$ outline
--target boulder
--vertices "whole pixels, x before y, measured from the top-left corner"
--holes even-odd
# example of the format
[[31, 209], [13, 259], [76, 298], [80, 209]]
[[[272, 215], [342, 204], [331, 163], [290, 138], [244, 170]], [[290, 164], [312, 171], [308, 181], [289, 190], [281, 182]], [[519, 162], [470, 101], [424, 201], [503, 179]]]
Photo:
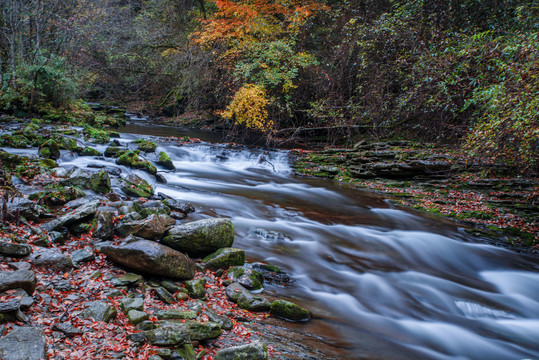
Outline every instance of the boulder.
[[32, 327], [24, 327], [14, 326], [10, 333], [0, 339], [0, 358], [4, 360], [39, 360], [47, 358], [46, 347], [47, 343], [43, 329]]
[[128, 196], [135, 197], [140, 197], [147, 198], [152, 197], [154, 192], [152, 186], [148, 184], [145, 180], [135, 175], [129, 175], [126, 179], [122, 179], [121, 186], [122, 191]]
[[82, 188], [88, 188], [88, 186], [91, 175], [89, 172], [78, 168], [76, 168], [69, 176], [69, 178], [62, 181], [61, 182], [62, 185], [67, 186], [74, 186]]
[[31, 252], [31, 248], [29, 245], [25, 244], [21, 244], [11, 243], [3, 241], [0, 241], [0, 254], [17, 257], [26, 256], [30, 254]]
[[180, 279], [191, 279], [195, 273], [195, 263], [183, 254], [158, 243], [147, 240], [137, 240], [130, 243], [118, 246], [106, 244], [101, 247], [101, 251], [114, 261], [133, 269], [152, 274], [157, 275]]
[[67, 255], [56, 249], [36, 248], [32, 254], [27, 258], [33, 265], [37, 267], [49, 269], [57, 271], [66, 271], [72, 269], [74, 266], [71, 257]]
[[35, 289], [37, 284], [37, 280], [34, 273], [29, 270], [19, 270], [15, 271], [0, 271], [0, 291], [2, 292], [7, 290], [20, 288], [26, 291], [30, 295], [32, 295]]
[[130, 324], [136, 325], [140, 323], [149, 319], [149, 315], [145, 312], [132, 309], [134, 310], [130, 310], [127, 314], [127, 317], [129, 321]]
[[254, 342], [249, 344], [231, 347], [219, 350], [215, 355], [214, 360], [263, 360], [268, 359], [268, 351], [267, 347], [264, 343], [258, 342]]
[[139, 285], [139, 284], [143, 282], [143, 277], [140, 275], [132, 273], [127, 273], [117, 278], [112, 279], [112, 284], [116, 286], [126, 286], [135, 287]]
[[88, 185], [89, 185], [89, 188], [97, 193], [106, 194], [111, 192], [111, 181], [109, 176], [107, 172], [102, 170], [98, 172], [91, 175]]
[[103, 240], [112, 240], [114, 237], [113, 213], [106, 211], [102, 211], [97, 214], [97, 225], [93, 233], [93, 237]]
[[247, 294], [251, 294], [248, 290], [238, 283], [232, 283], [225, 288], [225, 293], [228, 299], [234, 302], [237, 302], [241, 296]]
[[270, 301], [263, 297], [252, 295], [254, 294], [244, 294], [239, 297], [237, 303], [240, 308], [255, 312], [264, 312], [269, 310], [271, 305]]
[[38, 152], [40, 157], [44, 158], [45, 159], [51, 159], [55, 160], [59, 158], [60, 158], [60, 151], [58, 143], [51, 139], [43, 143], [40, 147]]
[[234, 282], [237, 282], [246, 288], [250, 290], [257, 290], [263, 288], [264, 279], [263, 275], [259, 272], [255, 270], [249, 268], [245, 266], [233, 266], [228, 271], [228, 278]]
[[221, 325], [215, 322], [199, 322], [191, 320], [184, 322], [189, 328], [192, 341], [199, 340], [197, 341], [216, 338], [222, 334]]
[[102, 154], [97, 150], [91, 147], [85, 147], [81, 149], [79, 153], [79, 156], [101, 156]]
[[191, 280], [185, 282], [186, 289], [187, 289], [190, 296], [194, 298], [203, 298], [205, 295], [206, 290], [205, 289], [206, 279], [202, 278], [203, 279]]
[[302, 322], [307, 321], [311, 319], [311, 315], [310, 311], [295, 304], [291, 302], [283, 300], [275, 300], [271, 305], [270, 310], [270, 314], [274, 316], [288, 321], [295, 322]]
[[195, 212], [195, 209], [193, 205], [189, 203], [177, 200], [178, 199], [169, 198], [165, 198], [162, 202], [167, 206], [174, 211], [179, 212], [185, 214], [187, 214], [191, 212]]
[[171, 228], [175, 224], [176, 220], [167, 215], [162, 214], [160, 215], [151, 215], [147, 218], [143, 220], [126, 223], [123, 223], [118, 229], [119, 233], [123, 236], [133, 235], [141, 238], [153, 240], [157, 240], [161, 238], [167, 230]]
[[80, 264], [91, 261], [95, 259], [95, 254], [92, 248], [88, 247], [86, 247], [83, 249], [76, 250], [71, 253], [71, 258], [74, 263], [79, 264]]
[[213, 270], [222, 269], [227, 269], [231, 266], [240, 266], [244, 265], [245, 261], [245, 254], [243, 250], [234, 248], [222, 248], [204, 258], [205, 267]]
[[152, 330], [146, 331], [146, 338], [149, 343], [153, 345], [160, 346], [180, 346], [186, 343], [191, 343], [191, 333], [189, 327], [184, 324], [167, 322], [165, 323], [161, 323], [157, 328]]
[[128, 297], [126, 298], [122, 298], [120, 301], [120, 305], [124, 313], [128, 313], [130, 310], [134, 310], [143, 311], [144, 303], [143, 299], [141, 298], [132, 298]]
[[11, 199], [7, 204], [7, 209], [9, 213], [15, 214], [17, 213], [21, 216], [28, 220], [34, 221], [38, 221], [46, 212], [43, 207], [30, 200], [26, 198], [21, 198], [17, 197]]
[[234, 240], [234, 228], [232, 222], [227, 219], [214, 218], [216, 219], [205, 219], [175, 226], [169, 230], [163, 239], [162, 243], [175, 249], [189, 254], [193, 256], [198, 256], [211, 254], [221, 248], [230, 247]]
[[187, 310], [188, 311], [177, 309], [169, 309], [167, 310], [161, 310], [157, 311], [156, 316], [159, 320], [173, 320], [182, 319], [186, 320], [188, 319], [192, 320], [197, 318], [197, 313], [193, 311]]
[[107, 303], [99, 301], [94, 301], [96, 302], [91, 302], [86, 304], [86, 308], [81, 314], [81, 318], [86, 319], [92, 318], [96, 321], [108, 322], [117, 316], [117, 312], [115, 307]]
[[100, 204], [100, 200], [93, 200], [86, 204], [79, 207], [73, 211], [65, 215], [51, 221], [47, 223], [42, 226], [44, 230], [51, 231], [60, 231], [64, 227], [69, 227], [76, 224], [90, 219], [95, 215], [98, 208]]
[[157, 160], [157, 164], [163, 167], [168, 170], [175, 170], [175, 167], [170, 157], [164, 152], [160, 152], [159, 155], [159, 159]]

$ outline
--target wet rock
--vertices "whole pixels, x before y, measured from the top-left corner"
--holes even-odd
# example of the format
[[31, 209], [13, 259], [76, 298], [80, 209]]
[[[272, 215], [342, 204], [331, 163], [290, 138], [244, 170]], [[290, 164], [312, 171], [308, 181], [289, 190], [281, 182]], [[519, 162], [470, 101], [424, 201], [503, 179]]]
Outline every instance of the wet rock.
[[0, 240], [0, 254], [6, 255], [9, 256], [20, 257], [29, 255], [31, 252], [31, 248], [29, 245], [25, 244], [21, 244], [11, 243], [3, 241]]
[[136, 325], [140, 323], [149, 319], [149, 315], [145, 312], [136, 310], [132, 309], [134, 310], [130, 310], [127, 314], [127, 317], [129, 321], [130, 324]]
[[106, 194], [111, 192], [111, 181], [109, 176], [106, 171], [103, 170], [98, 172], [91, 175], [88, 185], [90, 189], [98, 193], [102, 194]]
[[79, 152], [79, 156], [101, 156], [102, 154], [97, 150], [93, 148], [89, 147], [85, 147]]
[[4, 271], [0, 272], [0, 291], [4, 291], [19, 288], [24, 290], [30, 295], [32, 295], [36, 287], [37, 281], [35, 275], [32, 271], [28, 270], [20, 270], [16, 271]]
[[193, 311], [187, 311], [176, 309], [171, 309], [167, 310], [160, 310], [155, 314], [158, 319], [161, 320], [184, 319], [184, 320], [189, 319], [193, 320], [197, 318], [197, 313]]
[[27, 258], [34, 266], [38, 267], [52, 270], [57, 271], [66, 271], [72, 269], [74, 266], [72, 260], [70, 256], [63, 253], [56, 249], [36, 248], [32, 254]]
[[142, 343], [146, 342], [146, 332], [137, 332], [128, 335], [128, 339], [136, 343]]
[[237, 282], [246, 288], [250, 290], [257, 290], [263, 288], [264, 279], [263, 275], [259, 272], [255, 270], [248, 268], [245, 266], [240, 267], [235, 265], [228, 270], [228, 278], [234, 282]]
[[59, 158], [60, 158], [60, 151], [58, 143], [53, 140], [49, 140], [45, 141], [39, 148], [38, 152], [40, 157], [46, 159], [51, 159], [55, 160]]
[[60, 280], [55, 280], [52, 284], [54, 289], [58, 291], [65, 292], [73, 290], [73, 287], [70, 281], [66, 279], [58, 279]]
[[9, 295], [8, 293], [0, 293], [0, 296], [10, 295], [11, 296], [19, 299], [20, 301], [20, 308], [23, 309], [27, 309], [33, 305], [34, 300], [32, 296], [28, 295], [28, 294], [25, 290], [21, 289], [14, 289], [9, 291]]
[[123, 179], [122, 182], [121, 189], [127, 196], [148, 198], [154, 195], [153, 188], [146, 181], [141, 178], [137, 176], [132, 174], [127, 177], [127, 179]]
[[187, 293], [182, 292], [178, 292], [175, 296], [176, 300], [181, 301], [185, 301], [189, 299], [189, 297]]
[[95, 216], [98, 206], [99, 208], [100, 200], [95, 200], [79, 207], [72, 212], [43, 225], [43, 228], [48, 231], [58, 231], [65, 227], [69, 227], [76, 224], [90, 219]]
[[206, 291], [205, 289], [206, 279], [203, 278], [201, 279], [186, 281], [185, 282], [186, 289], [187, 289], [190, 296], [194, 298], [203, 298], [205, 295]]
[[129, 150], [124, 153], [117, 158], [116, 162], [117, 164], [127, 166], [132, 168], [139, 169], [146, 171], [153, 175], [157, 173], [156, 167], [148, 161], [143, 160], [139, 157], [140, 151]]
[[217, 337], [222, 334], [221, 325], [215, 322], [205, 322], [189, 321], [184, 322], [189, 328], [192, 341], [199, 340], [212, 339]]
[[265, 283], [276, 284], [289, 284], [293, 282], [293, 279], [289, 276], [283, 271], [282, 271], [280, 267], [268, 264], [256, 263], [252, 263], [252, 268], [258, 271], [263, 275]]
[[215, 355], [214, 360], [263, 360], [268, 359], [268, 351], [267, 347], [264, 343], [258, 342], [254, 342], [246, 345], [236, 346], [219, 350]]
[[106, 240], [113, 240], [114, 236], [113, 213], [106, 211], [100, 211], [97, 215], [97, 224], [96, 228], [93, 233], [93, 236], [99, 239]]
[[29, 196], [29, 199], [34, 200], [41, 204], [44, 204], [50, 206], [55, 206], [64, 204], [67, 202], [86, 196], [86, 194], [81, 190], [75, 187], [66, 187], [59, 185], [52, 188], [42, 192], [34, 193]]
[[135, 328], [138, 330], [146, 331], [151, 330], [156, 328], [155, 324], [153, 321], [145, 320], [137, 324]]
[[221, 248], [230, 247], [234, 240], [234, 227], [229, 219], [205, 219], [175, 226], [170, 229], [163, 239], [162, 243], [175, 249], [187, 253], [192, 256], [207, 255]]
[[168, 280], [162, 280], [160, 284], [166, 289], [170, 292], [173, 293], [180, 291], [184, 291], [185, 289], [176, 283]]
[[91, 302], [86, 304], [86, 308], [81, 314], [81, 318], [86, 319], [92, 318], [95, 321], [109, 322], [111, 320], [116, 317], [117, 313], [116, 309], [111, 305], [107, 303], [99, 301], [94, 301], [96, 302]]
[[171, 209], [178, 212], [185, 214], [192, 213], [190, 212], [195, 212], [195, 209], [193, 205], [189, 203], [177, 200], [178, 199], [169, 198], [165, 198], [162, 202]]
[[12, 331], [7, 335], [0, 339], [0, 358], [4, 360], [39, 360], [47, 358], [46, 349], [46, 339], [43, 330], [35, 327], [24, 327], [14, 326]]
[[164, 152], [160, 152], [159, 154], [159, 158], [157, 162], [157, 164], [163, 167], [168, 170], [175, 170], [175, 167], [170, 157]]
[[62, 181], [61, 182], [62, 185], [67, 186], [75, 186], [81, 188], [88, 188], [88, 186], [91, 175], [89, 172], [78, 168], [76, 168], [69, 176], [69, 178]]
[[143, 220], [126, 223], [122, 223], [118, 230], [122, 236], [132, 235], [146, 239], [157, 240], [161, 238], [165, 232], [173, 226], [176, 221], [169, 216], [164, 214], [160, 215], [151, 215], [147, 218]]
[[283, 300], [275, 300], [271, 305], [270, 310], [270, 314], [274, 316], [288, 321], [295, 322], [303, 322], [307, 321], [311, 319], [311, 315], [310, 311], [295, 304], [291, 302]]
[[[171, 210], [171, 208], [169, 207], [161, 201], [157, 200], [150, 200], [140, 204], [141, 209], [137, 211], [142, 214], [140, 215], [146, 216], [152, 214], [170, 214]], [[150, 211], [148, 212], [146, 214], [146, 211]]]
[[186, 343], [191, 343], [191, 334], [190, 330], [188, 326], [184, 324], [173, 323], [167, 322], [168, 323], [159, 324], [157, 328], [146, 332], [146, 338], [149, 343], [153, 345], [160, 346], [180, 346]]
[[125, 314], [131, 310], [134, 310], [143, 311], [144, 303], [143, 299], [138, 297], [133, 298], [127, 297], [126, 298], [122, 298], [120, 301], [120, 305]]
[[209, 255], [203, 259], [205, 267], [213, 270], [222, 269], [226, 269], [232, 266], [240, 266], [244, 265], [245, 261], [245, 254], [243, 250], [234, 248], [222, 248]]
[[157, 183], [164, 184], [168, 183], [167, 182], [166, 178], [160, 173], [156, 173], [155, 176]]
[[255, 295], [248, 293], [250, 294], [244, 294], [239, 297], [237, 303], [240, 308], [255, 312], [264, 312], [269, 310], [271, 305], [270, 301], [263, 297], [257, 296], [253, 296]]
[[163, 301], [168, 304], [171, 304], [175, 302], [174, 298], [170, 292], [169, 292], [164, 288], [160, 286], [156, 286], [158, 287], [155, 287], [155, 291], [158, 297], [159, 298]]
[[111, 283], [116, 286], [129, 286], [133, 287], [137, 286], [141, 283], [143, 282], [143, 277], [140, 275], [131, 273], [127, 273], [118, 278], [114, 278]]
[[47, 233], [49, 234], [49, 238], [52, 244], [64, 244], [65, 241], [68, 234], [68, 232], [51, 231], [51, 232]]
[[239, 298], [243, 295], [250, 294], [248, 290], [238, 283], [232, 283], [225, 288], [225, 293], [228, 299], [229, 299], [234, 302], [237, 302]]
[[233, 322], [226, 316], [222, 316], [217, 313], [214, 309], [207, 307], [204, 311], [204, 313], [208, 318], [210, 321], [215, 322], [220, 324], [222, 329], [225, 330], [231, 330], [233, 327]]
[[127, 244], [118, 246], [110, 245], [103, 245], [100, 250], [114, 261], [131, 268], [148, 273], [180, 279], [190, 279], [194, 276], [195, 270], [194, 262], [183, 254], [158, 243], [147, 240], [138, 240]]
[[14, 270], [29, 270], [31, 269], [31, 265], [29, 262], [23, 261], [19, 261], [17, 262], [12, 262], [8, 263], [9, 268], [13, 269]]
[[7, 204], [7, 209], [9, 213], [14, 214], [18, 214], [28, 220], [35, 221], [39, 221], [40, 217], [41, 217], [47, 213], [43, 207], [30, 200], [26, 198], [21, 198], [17, 197], [11, 199]]
[[126, 151], [126, 150], [127, 149], [112, 145], [105, 149], [104, 156], [109, 157], [118, 157], [122, 153]]
[[92, 248], [86, 247], [83, 249], [76, 250], [71, 253], [71, 258], [74, 263], [79, 264], [80, 264], [91, 261], [95, 259], [95, 254]]
[[72, 337], [78, 335], [82, 335], [83, 333], [84, 332], [80, 329], [70, 324], [66, 323], [58, 323], [53, 326], [53, 330], [59, 331], [63, 333], [68, 337]]

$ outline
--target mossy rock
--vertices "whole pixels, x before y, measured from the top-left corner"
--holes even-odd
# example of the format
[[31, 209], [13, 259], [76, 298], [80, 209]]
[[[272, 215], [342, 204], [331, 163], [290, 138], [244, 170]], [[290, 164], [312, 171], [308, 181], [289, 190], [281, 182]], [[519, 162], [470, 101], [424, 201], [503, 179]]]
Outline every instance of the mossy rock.
[[80, 156], [101, 156], [102, 154], [97, 150], [93, 148], [89, 147], [84, 147], [79, 153]]
[[310, 311], [295, 304], [291, 302], [283, 300], [276, 300], [271, 304], [270, 309], [270, 314], [274, 316], [288, 321], [295, 322], [303, 322], [307, 321], [311, 319], [311, 315]]
[[221, 324], [214, 322], [199, 322], [190, 320], [185, 322], [185, 323], [189, 328], [191, 336], [191, 340], [195, 341], [199, 341], [203, 340], [217, 338], [222, 334]]
[[263, 287], [264, 279], [263, 275], [258, 271], [239, 266], [233, 266], [228, 271], [228, 276], [230, 280], [237, 282], [246, 288], [250, 290], [258, 290]]
[[138, 145], [138, 150], [146, 152], [155, 152], [157, 145], [155, 142], [148, 140], [140, 139], [135, 141]]
[[176, 169], [171, 159], [168, 155], [168, 154], [164, 152], [160, 152], [159, 154], [159, 158], [157, 162], [157, 164], [169, 170], [174, 170]]
[[154, 175], [158, 172], [154, 165], [147, 161], [140, 159], [139, 155], [139, 151], [133, 151], [131, 150], [124, 153], [116, 160], [117, 164], [127, 166], [132, 168], [139, 169], [146, 171]]
[[123, 148], [122, 148], [115, 146], [110, 146], [108, 147], [107, 147], [104, 153], [104, 156], [109, 157], [117, 157], [121, 155], [127, 151]]
[[83, 135], [84, 133], [86, 140], [90, 140], [94, 143], [99, 144], [105, 144], [109, 142], [110, 138], [108, 134], [105, 130], [97, 129], [93, 127], [89, 126], [88, 126], [84, 128]]
[[185, 285], [187, 290], [188, 290], [189, 295], [194, 298], [203, 298], [205, 295], [206, 291], [205, 289], [206, 279], [203, 278], [201, 279], [185, 281]]
[[83, 191], [75, 187], [65, 187], [57, 185], [51, 189], [42, 192], [31, 194], [29, 198], [36, 201], [41, 204], [52, 206], [62, 205], [68, 202], [87, 195]]
[[21, 135], [14, 135], [4, 134], [0, 136], [0, 146], [10, 147], [17, 148], [27, 148], [29, 144], [29, 141], [25, 136]]
[[149, 314], [145, 312], [137, 310], [132, 309], [127, 313], [127, 317], [130, 324], [134, 325], [138, 325], [140, 323], [149, 319]]
[[215, 355], [214, 360], [264, 360], [268, 359], [268, 349], [266, 345], [262, 343], [257, 341], [249, 344], [231, 347], [222, 349], [218, 351]]
[[213, 270], [222, 269], [226, 269], [232, 266], [240, 266], [244, 265], [245, 261], [245, 254], [243, 250], [234, 248], [222, 248], [209, 255], [203, 259], [206, 267]]
[[42, 144], [40, 149], [39, 150], [39, 156], [46, 159], [51, 159], [55, 160], [59, 158], [60, 156], [60, 151], [58, 143], [56, 141], [49, 139]]
[[109, 176], [106, 171], [103, 170], [96, 173], [92, 174], [89, 181], [89, 188], [97, 193], [106, 194], [111, 192], [111, 181]]
[[123, 180], [123, 184], [121, 188], [124, 193], [129, 196], [136, 197], [150, 198], [154, 193], [153, 187], [143, 179], [135, 175], [131, 175], [126, 179]]
[[19, 165], [25, 164], [31, 160], [28, 157], [24, 156], [15, 155], [2, 150], [0, 150], [0, 160], [3, 168], [13, 168]]
[[184, 311], [177, 309], [171, 309], [167, 310], [160, 310], [155, 313], [156, 317], [160, 320], [177, 320], [181, 319], [186, 320], [192, 320], [197, 318], [197, 313], [194, 311]]
[[256, 312], [265, 312], [269, 310], [271, 305], [270, 301], [263, 297], [253, 295], [249, 293], [245, 293], [239, 297], [237, 302], [239, 307], [246, 310]]

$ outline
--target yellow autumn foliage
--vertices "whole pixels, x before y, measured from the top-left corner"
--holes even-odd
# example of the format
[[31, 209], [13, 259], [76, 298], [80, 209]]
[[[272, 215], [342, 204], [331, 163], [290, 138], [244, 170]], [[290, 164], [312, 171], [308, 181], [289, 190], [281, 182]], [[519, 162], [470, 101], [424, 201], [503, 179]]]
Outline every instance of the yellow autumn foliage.
[[246, 84], [239, 89], [235, 94], [232, 101], [221, 114], [224, 118], [234, 120], [235, 124], [242, 124], [246, 127], [263, 131], [267, 131], [271, 129], [274, 124], [272, 120], [268, 118], [268, 113], [266, 108], [269, 102], [264, 86], [252, 84]]

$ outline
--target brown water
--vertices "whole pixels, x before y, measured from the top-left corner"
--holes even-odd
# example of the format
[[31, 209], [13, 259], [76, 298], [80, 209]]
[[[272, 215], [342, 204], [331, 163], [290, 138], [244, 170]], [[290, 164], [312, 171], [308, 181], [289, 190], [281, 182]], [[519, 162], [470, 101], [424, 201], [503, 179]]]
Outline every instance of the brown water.
[[[152, 176], [137, 172], [155, 185], [156, 191], [193, 203], [198, 210], [190, 219], [219, 216], [232, 219], [236, 230], [235, 246], [244, 249], [250, 261], [261, 261], [281, 266], [294, 280], [291, 286], [267, 285], [265, 293], [301, 303], [313, 312], [314, 319], [306, 324], [289, 324], [276, 320], [269, 320], [270, 327], [259, 325], [259, 330], [265, 330], [281, 352], [280, 358], [328, 359], [539, 359], [539, 277], [537, 260], [490, 245], [474, 243], [454, 224], [394, 207], [383, 197], [332, 182], [294, 177], [285, 151], [250, 150], [209, 143], [179, 146], [174, 142], [163, 142], [157, 150], [169, 153], [177, 169], [175, 172], [163, 172], [168, 184], [157, 184]], [[204, 133], [193, 134], [185, 130], [149, 126], [143, 123], [130, 125], [122, 131], [147, 135], [204, 137]], [[65, 153], [59, 162], [65, 166], [109, 165], [121, 168], [124, 175], [133, 171], [116, 165], [107, 159], [78, 158]], [[123, 132], [121, 142], [129, 143], [141, 136]]]

